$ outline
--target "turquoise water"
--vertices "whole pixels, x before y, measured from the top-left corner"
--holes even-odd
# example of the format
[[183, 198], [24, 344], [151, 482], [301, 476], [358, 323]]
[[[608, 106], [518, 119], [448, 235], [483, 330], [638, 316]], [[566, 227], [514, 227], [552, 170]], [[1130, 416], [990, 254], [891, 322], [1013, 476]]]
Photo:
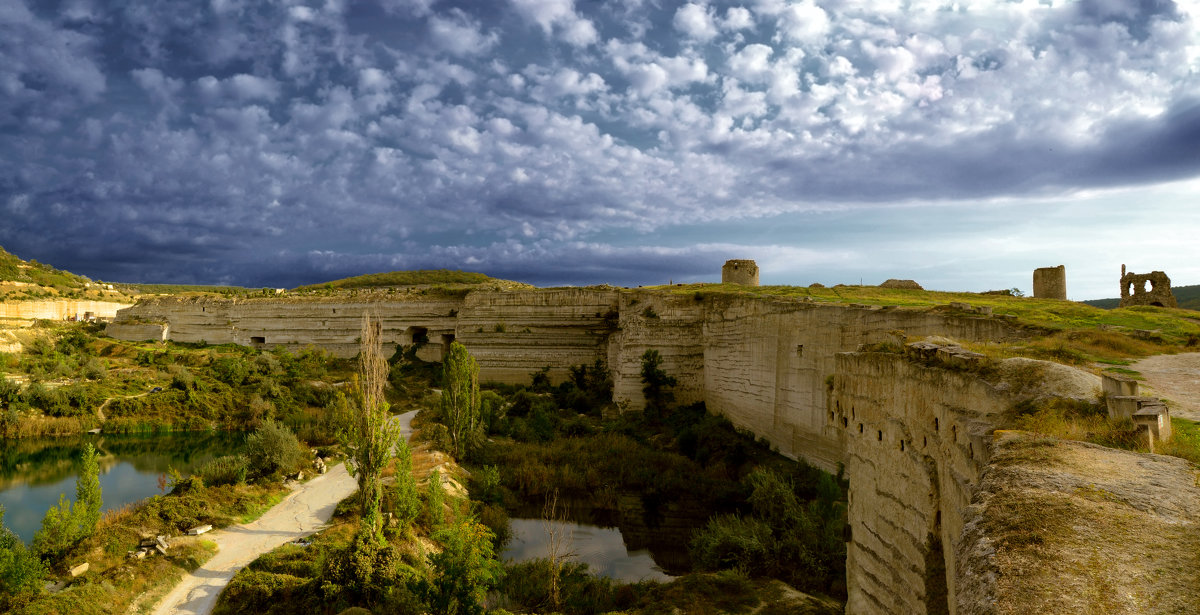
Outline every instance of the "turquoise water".
[[668, 581], [672, 579], [654, 560], [648, 550], [628, 550], [620, 529], [578, 523], [557, 521], [549, 522], [539, 519], [521, 519], [515, 518], [510, 520], [512, 538], [499, 555], [501, 559], [519, 562], [548, 557], [549, 532], [547, 524], [566, 538], [563, 550], [572, 554], [569, 560], [586, 563], [592, 573], [627, 582], [634, 582], [643, 580]]
[[62, 492], [73, 502], [79, 467], [79, 455], [84, 443], [91, 442], [99, 452], [100, 482], [105, 510], [115, 509], [163, 492], [159, 489], [159, 477], [173, 467], [185, 475], [215, 457], [242, 452], [245, 434], [220, 432], [189, 432], [166, 435], [92, 435], [62, 438], [0, 440], [0, 504], [5, 507], [4, 524], [27, 542], [31, 540], [49, 507], [56, 504]]

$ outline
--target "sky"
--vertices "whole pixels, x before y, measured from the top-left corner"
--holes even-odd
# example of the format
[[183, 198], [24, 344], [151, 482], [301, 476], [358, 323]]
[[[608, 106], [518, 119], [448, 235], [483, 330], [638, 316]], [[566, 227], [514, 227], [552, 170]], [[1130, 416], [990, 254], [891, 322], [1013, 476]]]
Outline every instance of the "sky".
[[540, 285], [645, 284], [718, 281], [725, 259], [755, 258], [763, 284], [879, 283], [888, 278], [914, 279], [929, 289], [977, 291], [1015, 287], [1030, 292], [1033, 268], [1064, 264], [1072, 300], [1117, 296], [1121, 263], [1136, 272], [1165, 270], [1176, 285], [1200, 284], [1200, 1], [1120, 0], [981, 2], [821, 0], [190, 0], [0, 0], [0, 247], [98, 280], [287, 287], [370, 272], [426, 268], [465, 269]]

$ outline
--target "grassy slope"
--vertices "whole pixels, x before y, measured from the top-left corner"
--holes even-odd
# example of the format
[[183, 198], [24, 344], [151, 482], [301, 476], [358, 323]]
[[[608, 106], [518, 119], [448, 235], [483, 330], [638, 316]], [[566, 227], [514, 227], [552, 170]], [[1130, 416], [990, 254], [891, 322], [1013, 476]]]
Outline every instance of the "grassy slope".
[[296, 290], [340, 289], [439, 284], [458, 284], [475, 285], [502, 281], [480, 273], [440, 269], [435, 270], [397, 271], [369, 274], [336, 280], [329, 282], [298, 287]]
[[944, 309], [952, 302], [991, 307], [995, 314], [1012, 315], [1021, 323], [1056, 331], [1096, 329], [1103, 325], [1158, 332], [1168, 342], [1181, 342], [1191, 335], [1200, 335], [1200, 323], [1190, 311], [1152, 307], [1141, 307], [1107, 310], [1076, 302], [982, 294], [881, 288], [872, 286], [846, 286], [823, 288], [780, 286], [747, 287], [724, 284], [697, 284], [678, 287], [657, 287], [678, 294], [733, 294], [805, 299], [825, 303], [856, 303], [902, 307], [914, 309]]
[[[1190, 285], [1173, 287], [1172, 291], [1176, 298], [1180, 308], [1194, 310], [1200, 310], [1200, 285]], [[1097, 307], [1107, 309], [1112, 309], [1118, 307], [1120, 302], [1120, 298], [1109, 298], [1105, 299], [1100, 299], [1084, 301], [1083, 303]]]
[[84, 277], [64, 271], [36, 261], [25, 261], [14, 255], [0, 248], [0, 281], [12, 281], [30, 283], [51, 287], [74, 288], [83, 288], [90, 280]]

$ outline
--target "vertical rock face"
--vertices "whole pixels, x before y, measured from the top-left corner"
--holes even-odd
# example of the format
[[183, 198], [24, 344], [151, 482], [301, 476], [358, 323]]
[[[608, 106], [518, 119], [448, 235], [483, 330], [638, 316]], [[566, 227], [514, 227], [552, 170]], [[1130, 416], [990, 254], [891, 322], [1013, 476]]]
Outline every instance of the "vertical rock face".
[[848, 614], [938, 614], [955, 612], [954, 548], [964, 525], [963, 515], [987, 462], [987, 437], [1013, 403], [1005, 391], [992, 387], [972, 374], [915, 364], [899, 354], [851, 353], [839, 355], [827, 420], [844, 449], [846, 475], [851, 483], [848, 522], [852, 529], [847, 558]]
[[1033, 273], [1033, 297], [1038, 298], [1067, 300], [1065, 269], [1064, 264], [1056, 267], [1037, 268]]
[[119, 310], [131, 305], [104, 301], [72, 300], [40, 300], [0, 302], [0, 320], [31, 321], [40, 319], [49, 320], [64, 320], [70, 317], [83, 317], [89, 313], [98, 318], [108, 319], [114, 318]]

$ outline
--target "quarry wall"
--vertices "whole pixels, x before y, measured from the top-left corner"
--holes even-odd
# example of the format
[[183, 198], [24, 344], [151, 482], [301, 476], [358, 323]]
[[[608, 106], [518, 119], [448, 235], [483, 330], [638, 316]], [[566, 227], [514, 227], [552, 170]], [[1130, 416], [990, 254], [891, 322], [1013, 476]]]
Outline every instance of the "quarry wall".
[[64, 320], [70, 317], [82, 317], [91, 312], [95, 318], [113, 319], [119, 310], [130, 307], [130, 304], [126, 304], [103, 301], [79, 300], [61, 299], [63, 300], [38, 300], [0, 302], [0, 320], [16, 324], [28, 323], [37, 320]]
[[129, 340], [156, 331], [175, 341], [261, 345], [315, 345], [342, 357], [355, 355], [363, 311], [369, 311], [383, 322], [383, 339], [390, 352], [395, 345], [422, 342], [421, 357], [436, 361], [449, 341], [458, 340], [477, 358], [482, 381], [528, 382], [531, 373], [549, 365], [553, 380], [565, 379], [569, 367], [605, 358], [614, 379], [614, 400], [624, 411], [642, 408], [641, 357], [648, 348], [660, 351], [663, 369], [679, 380], [674, 388], [677, 404], [704, 401], [708, 408], [769, 442], [782, 453], [833, 471], [842, 463], [850, 480], [848, 567], [849, 613], [954, 613], [954, 546], [963, 526], [962, 517], [987, 457], [984, 439], [1012, 400], [972, 374], [923, 365], [895, 352], [855, 352], [878, 344], [898, 351], [906, 338], [940, 335], [966, 341], [1021, 339], [1029, 334], [1006, 318], [955, 311], [821, 303], [759, 296], [593, 288], [520, 291], [477, 291], [460, 296], [415, 298], [211, 299], [162, 298], [120, 311], [110, 333]]
[[956, 612], [955, 549], [964, 526], [964, 514], [988, 461], [990, 434], [1010, 413], [1014, 402], [1008, 389], [991, 385], [972, 373], [914, 362], [911, 357], [888, 353], [844, 353], [836, 356], [836, 375], [832, 384], [826, 423], [835, 431], [844, 454], [846, 475], [851, 485], [848, 514], [851, 535], [847, 547], [848, 614], [939, 614]]

